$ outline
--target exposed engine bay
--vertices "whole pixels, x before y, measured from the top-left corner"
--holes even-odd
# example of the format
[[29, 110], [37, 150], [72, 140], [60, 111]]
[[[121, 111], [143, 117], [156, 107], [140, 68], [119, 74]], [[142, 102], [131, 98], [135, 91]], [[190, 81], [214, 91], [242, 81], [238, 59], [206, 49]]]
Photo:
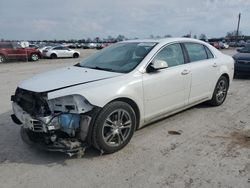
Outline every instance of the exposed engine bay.
[[18, 124], [22, 124], [21, 133], [22, 137], [25, 142], [36, 144], [45, 149], [51, 151], [58, 151], [63, 152], [71, 156], [76, 154], [79, 156], [83, 155], [84, 150], [86, 146], [86, 141], [92, 116], [86, 113], [91, 111], [94, 107], [83, 97], [79, 95], [70, 95], [54, 99], [48, 100], [47, 93], [38, 93], [18, 88], [15, 93], [16, 94], [11, 97], [14, 114], [11, 116], [14, 122]]

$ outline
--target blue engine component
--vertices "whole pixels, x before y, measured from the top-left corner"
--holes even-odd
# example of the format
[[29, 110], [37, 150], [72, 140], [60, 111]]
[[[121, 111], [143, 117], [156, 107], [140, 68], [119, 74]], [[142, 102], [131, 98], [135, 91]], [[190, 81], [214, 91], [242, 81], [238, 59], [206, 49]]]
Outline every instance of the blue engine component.
[[78, 114], [61, 114], [59, 118], [59, 122], [61, 126], [62, 131], [66, 132], [67, 133], [71, 136], [75, 136], [75, 130], [80, 127], [80, 115]]

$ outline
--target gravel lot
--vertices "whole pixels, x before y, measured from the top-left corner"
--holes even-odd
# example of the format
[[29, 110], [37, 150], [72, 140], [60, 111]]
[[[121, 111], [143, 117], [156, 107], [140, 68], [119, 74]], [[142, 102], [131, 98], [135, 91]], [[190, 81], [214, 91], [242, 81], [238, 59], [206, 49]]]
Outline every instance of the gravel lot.
[[[250, 187], [250, 141], [244, 138], [243, 133], [250, 125], [250, 78], [235, 79], [231, 86], [227, 99], [221, 107], [212, 107], [202, 104], [148, 126], [136, 132], [129, 145], [119, 152], [109, 155], [99, 156], [98, 151], [91, 149], [87, 150], [85, 155], [82, 159], [72, 158], [60, 153], [51, 153], [37, 150], [29, 147], [21, 141], [19, 133], [20, 127], [12, 122], [10, 118], [11, 111], [10, 96], [14, 92], [18, 82], [40, 72], [73, 64], [80, 59], [59, 59], [55, 60], [41, 60], [37, 62], [13, 62], [6, 64], [0, 64], [0, 96], [1, 100], [0, 117], [0, 187], [21, 187], [25, 188], [44, 187], [138, 187], [231, 187]], [[94, 52], [94, 50], [81, 50], [81, 58], [85, 57]], [[181, 131], [181, 135], [171, 135], [167, 131]], [[222, 52], [232, 55], [236, 52], [232, 50], [226, 50]]]

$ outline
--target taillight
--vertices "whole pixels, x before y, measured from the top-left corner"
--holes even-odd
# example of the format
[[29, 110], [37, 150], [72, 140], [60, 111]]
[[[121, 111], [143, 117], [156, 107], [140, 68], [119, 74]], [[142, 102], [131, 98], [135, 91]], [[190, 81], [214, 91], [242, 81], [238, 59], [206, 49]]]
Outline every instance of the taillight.
[[43, 50], [44, 53], [48, 52], [48, 50]]

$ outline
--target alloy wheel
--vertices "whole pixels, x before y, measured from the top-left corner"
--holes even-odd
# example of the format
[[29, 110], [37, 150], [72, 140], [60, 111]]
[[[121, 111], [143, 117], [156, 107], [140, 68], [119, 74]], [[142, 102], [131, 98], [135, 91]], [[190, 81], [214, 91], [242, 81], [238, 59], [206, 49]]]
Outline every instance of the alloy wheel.
[[112, 147], [116, 147], [119, 146], [125, 142], [129, 136], [132, 126], [132, 119], [128, 112], [126, 110], [122, 109], [118, 109], [109, 114], [104, 122], [103, 130], [102, 131], [102, 135], [105, 143], [110, 146]]
[[37, 61], [39, 58], [37, 54], [32, 54], [31, 58], [33, 62], [34, 61]]
[[227, 85], [225, 81], [226, 80], [220, 80], [217, 86], [217, 89], [216, 98], [219, 103], [222, 103], [224, 100], [226, 96], [227, 92]]
[[5, 61], [4, 56], [0, 55], [0, 63], [3, 63]]

